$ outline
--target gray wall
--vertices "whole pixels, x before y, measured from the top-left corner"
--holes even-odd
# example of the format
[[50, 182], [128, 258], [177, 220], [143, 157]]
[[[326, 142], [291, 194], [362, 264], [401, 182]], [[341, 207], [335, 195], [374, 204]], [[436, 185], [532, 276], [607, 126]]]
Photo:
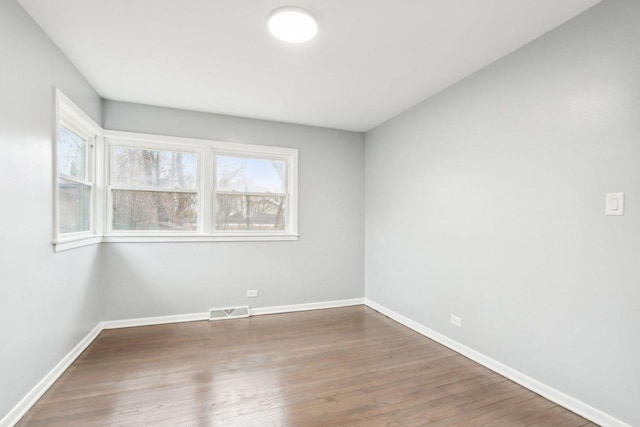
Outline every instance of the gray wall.
[[98, 245], [54, 254], [52, 244], [52, 143], [54, 120], [54, 86], [59, 88], [96, 120], [100, 119], [101, 109], [100, 99], [74, 67], [14, 0], [0, 0], [0, 159], [2, 208], [0, 212], [1, 235], [0, 264], [0, 419], [97, 324], [99, 319], [98, 290]]
[[[632, 424], [640, 424], [640, 122], [640, 1], [607, 0], [561, 27], [366, 134], [366, 199], [365, 291], [366, 297], [580, 400]], [[606, 192], [626, 192], [626, 216], [604, 216]], [[463, 317], [462, 329], [448, 323], [451, 313]]]
[[[103, 120], [106, 129], [294, 148], [299, 149], [299, 240], [292, 242], [226, 242], [153, 244], [133, 243], [103, 243], [103, 319], [108, 320], [203, 312], [212, 307], [248, 304], [252, 307], [266, 307], [364, 297], [364, 266], [364, 134], [358, 133], [256, 120], [117, 102], [105, 101], [103, 105]], [[247, 299], [246, 289], [259, 289], [259, 297]]]
[[[558, 29], [367, 134], [366, 157], [362, 134], [107, 101], [102, 104], [94, 90], [13, 0], [0, 0], [0, 166], [5, 178], [0, 182], [2, 237], [0, 264], [0, 337], [0, 417], [10, 410], [101, 318], [105, 320], [201, 312], [212, 306], [244, 304], [260, 307], [362, 297], [364, 283], [367, 297], [589, 404], [633, 424], [640, 424], [636, 403], [640, 400], [640, 264], [637, 260], [640, 249], [640, 50], [640, 3], [629, 0], [608, 0]], [[53, 90], [56, 85], [90, 115], [110, 129], [299, 148], [300, 154], [299, 242], [140, 244], [113, 243], [54, 253], [51, 247]], [[626, 191], [626, 216], [604, 217], [604, 193]], [[456, 329], [447, 322], [451, 313], [462, 316], [464, 328]], [[260, 289], [260, 298], [246, 299], [245, 289]], [[363, 203], [366, 207], [366, 246], [362, 222]], [[367, 263], [363, 282], [363, 252]], [[102, 284], [100, 310], [98, 283]]]

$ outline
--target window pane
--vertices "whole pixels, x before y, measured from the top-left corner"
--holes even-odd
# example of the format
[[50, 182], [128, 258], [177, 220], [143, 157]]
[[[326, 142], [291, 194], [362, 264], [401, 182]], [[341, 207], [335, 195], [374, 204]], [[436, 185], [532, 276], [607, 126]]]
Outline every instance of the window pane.
[[285, 230], [284, 212], [286, 211], [286, 197], [282, 196], [259, 196], [237, 195], [217, 195], [216, 200], [216, 230], [243, 230], [270, 231]]
[[167, 192], [153, 192], [135, 191], [113, 190], [113, 230], [155, 230], [178, 231], [195, 231], [197, 227], [197, 194], [193, 193]]
[[245, 157], [216, 156], [216, 189], [220, 191], [254, 192], [275, 193], [286, 193], [286, 161]]
[[112, 174], [111, 183], [115, 185], [123, 185], [164, 188], [197, 189], [198, 165], [198, 154], [168, 151], [150, 150], [121, 147], [113, 147], [111, 160], [112, 164]]
[[60, 179], [58, 185], [58, 223], [59, 233], [70, 233], [86, 231], [90, 231], [90, 211], [91, 187], [89, 186], [66, 180]]
[[64, 127], [60, 127], [58, 134], [58, 173], [64, 175], [82, 180], [86, 180], [86, 155], [87, 145], [86, 140], [70, 130]]

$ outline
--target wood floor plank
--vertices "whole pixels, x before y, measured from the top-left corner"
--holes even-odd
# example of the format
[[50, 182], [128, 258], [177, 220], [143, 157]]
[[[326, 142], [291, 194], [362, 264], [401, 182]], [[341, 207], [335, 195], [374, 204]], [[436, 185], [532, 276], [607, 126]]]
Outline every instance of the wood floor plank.
[[366, 307], [357, 306], [345, 308], [262, 316], [218, 322], [194, 322], [103, 331], [87, 349], [23, 418], [17, 426], [187, 426], [454, 426], [501, 425], [512, 426], [557, 425], [578, 426], [594, 424]]

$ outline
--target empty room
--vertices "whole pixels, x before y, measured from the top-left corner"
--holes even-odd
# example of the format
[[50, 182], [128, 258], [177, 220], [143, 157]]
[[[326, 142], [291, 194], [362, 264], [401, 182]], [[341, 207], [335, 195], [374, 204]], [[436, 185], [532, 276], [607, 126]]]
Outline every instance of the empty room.
[[640, 0], [309, 0], [290, 2], [271, 0], [0, 0], [0, 221], [3, 225], [0, 261], [0, 427], [51, 426], [640, 426]]

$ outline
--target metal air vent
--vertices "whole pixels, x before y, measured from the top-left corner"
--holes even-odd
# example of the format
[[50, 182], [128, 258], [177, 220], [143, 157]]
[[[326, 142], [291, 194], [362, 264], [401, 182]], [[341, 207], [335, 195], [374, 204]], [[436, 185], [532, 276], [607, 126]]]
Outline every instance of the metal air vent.
[[209, 310], [209, 320], [219, 320], [239, 318], [245, 318], [249, 317], [249, 306], [241, 306], [239, 307], [231, 307], [217, 308], [213, 308]]

